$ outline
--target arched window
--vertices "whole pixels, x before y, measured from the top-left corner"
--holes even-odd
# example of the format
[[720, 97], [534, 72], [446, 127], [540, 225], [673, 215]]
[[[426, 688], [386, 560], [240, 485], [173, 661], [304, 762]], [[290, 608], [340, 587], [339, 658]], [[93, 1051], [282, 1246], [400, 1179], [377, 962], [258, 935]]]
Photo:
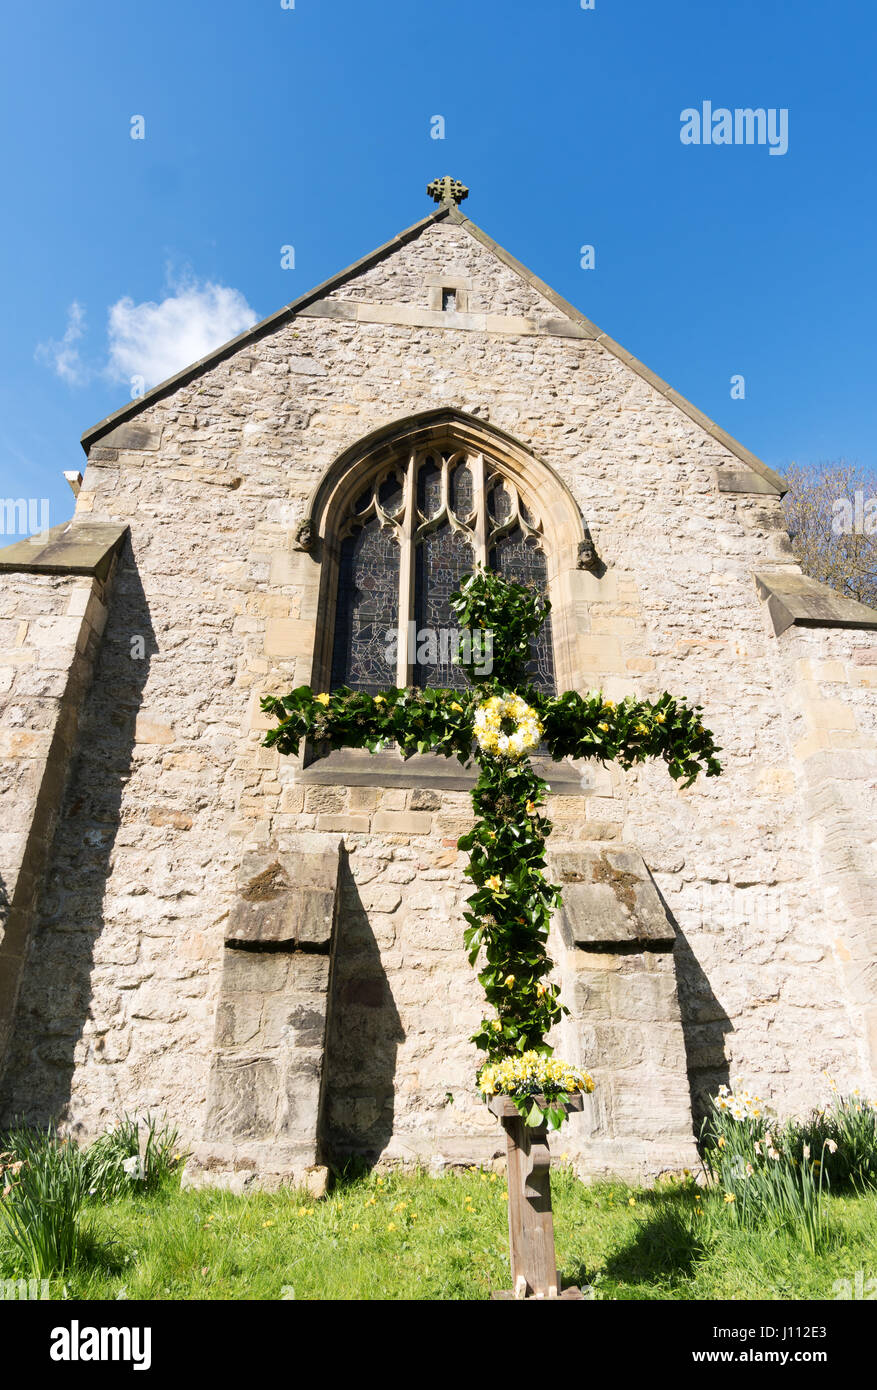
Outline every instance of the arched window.
[[[548, 594], [549, 571], [542, 517], [531, 495], [525, 498], [516, 481], [488, 453], [449, 440], [401, 449], [359, 477], [355, 491], [335, 520], [336, 582], [330, 684], [374, 693], [390, 685], [463, 688], [468, 681], [453, 661], [455, 621], [448, 599], [477, 564]], [[528, 672], [535, 685], [551, 694], [555, 689], [555, 665], [550, 617], [535, 644]]]

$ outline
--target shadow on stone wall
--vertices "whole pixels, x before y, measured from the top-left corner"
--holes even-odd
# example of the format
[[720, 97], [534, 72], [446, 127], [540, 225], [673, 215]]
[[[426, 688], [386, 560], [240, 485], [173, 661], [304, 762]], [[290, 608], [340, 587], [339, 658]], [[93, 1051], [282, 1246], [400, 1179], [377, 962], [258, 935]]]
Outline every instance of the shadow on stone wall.
[[345, 855], [342, 851], [339, 887], [339, 904], [329, 1014], [325, 1088], [321, 1146], [328, 1162], [337, 1163], [356, 1156], [373, 1165], [393, 1134], [396, 1057], [403, 1032], [377, 942]]
[[[77, 733], [76, 750], [64, 794], [39, 901], [13, 1027], [13, 1037], [0, 1087], [0, 1122], [26, 1121], [37, 1125], [68, 1118], [74, 1060], [81, 1052], [85, 1022], [92, 1019], [88, 1042], [95, 1058], [110, 1067], [127, 1054], [129, 1031], [117, 1020], [118, 990], [136, 959], [136, 943], [101, 950], [100, 963], [114, 968], [114, 987], [103, 1000], [95, 995], [92, 979], [96, 946], [104, 925], [103, 904], [113, 849], [119, 829], [122, 790], [130, 771], [135, 737], [135, 723], [156, 642], [146, 600], [128, 536], [121, 554], [110, 599], [108, 620]], [[116, 1092], [110, 1075], [105, 1090], [108, 1100]]]
[[715, 1094], [719, 1086], [729, 1084], [729, 1067], [725, 1044], [725, 1035], [733, 1030], [733, 1023], [712, 990], [708, 979], [673, 913], [658, 889], [662, 904], [676, 933], [674, 954], [680, 1009], [686, 1052], [687, 1069], [695, 1131], [699, 1135], [701, 1123], [709, 1107], [709, 1096]]

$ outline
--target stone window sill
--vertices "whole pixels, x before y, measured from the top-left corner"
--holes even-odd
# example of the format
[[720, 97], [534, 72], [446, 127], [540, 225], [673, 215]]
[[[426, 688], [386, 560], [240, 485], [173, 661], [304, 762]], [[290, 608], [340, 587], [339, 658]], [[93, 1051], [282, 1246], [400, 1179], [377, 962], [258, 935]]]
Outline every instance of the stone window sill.
[[[477, 765], [464, 767], [454, 758], [445, 758], [430, 754], [414, 755], [405, 761], [394, 747], [374, 754], [358, 749], [340, 749], [318, 758], [309, 748], [305, 758], [305, 764], [296, 777], [297, 783], [395, 788], [415, 787], [452, 791], [471, 790], [477, 778]], [[576, 764], [568, 760], [556, 763], [546, 759], [533, 759], [534, 770], [550, 784], [552, 794], [583, 795], [593, 794], [593, 780], [584, 762]]]

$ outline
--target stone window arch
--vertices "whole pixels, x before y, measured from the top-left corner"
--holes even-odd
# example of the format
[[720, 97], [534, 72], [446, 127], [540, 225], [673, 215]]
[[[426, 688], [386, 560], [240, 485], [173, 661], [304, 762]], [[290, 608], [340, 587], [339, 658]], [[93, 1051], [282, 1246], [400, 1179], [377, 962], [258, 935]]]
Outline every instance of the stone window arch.
[[[313, 617], [314, 643], [310, 682], [318, 690], [346, 685], [373, 693], [390, 685], [465, 686], [465, 675], [451, 664], [449, 595], [476, 563], [535, 585], [551, 599], [552, 611], [531, 662], [530, 677], [545, 691], [575, 687], [580, 681], [577, 616], [580, 609], [576, 581], [588, 535], [579, 508], [565, 484], [551, 468], [505, 432], [478, 419], [453, 410], [437, 410], [377, 430], [337, 458], [318, 484], [298, 533], [300, 548], [307, 551], [319, 577], [307, 587], [302, 613]], [[313, 780], [328, 780], [335, 764], [355, 782], [387, 780], [381, 757], [363, 762], [363, 778], [356, 775], [357, 750], [337, 751], [313, 766]], [[433, 656], [417, 636], [425, 631], [448, 631], [448, 641]]]
[[[397, 454], [360, 477], [362, 489], [335, 521], [336, 571], [330, 687], [348, 686], [373, 693], [388, 685], [465, 688], [466, 676], [452, 661], [454, 620], [448, 597], [476, 564], [529, 584], [546, 595], [549, 588], [545, 533], [538, 507], [485, 449], [462, 445], [449, 435], [447, 439], [408, 446], [402, 440]], [[550, 617], [535, 644], [529, 673], [535, 684], [551, 694], [556, 689]]]

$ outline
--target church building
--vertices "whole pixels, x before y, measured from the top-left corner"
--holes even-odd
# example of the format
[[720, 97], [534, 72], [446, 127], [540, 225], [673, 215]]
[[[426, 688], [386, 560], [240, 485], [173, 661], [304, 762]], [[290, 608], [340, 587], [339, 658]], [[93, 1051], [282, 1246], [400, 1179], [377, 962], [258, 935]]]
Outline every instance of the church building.
[[455, 687], [464, 679], [451, 661], [449, 596], [476, 564], [536, 587], [553, 605], [531, 666], [539, 688], [655, 698], [665, 690], [700, 707], [722, 750], [723, 776], [680, 788], [654, 763], [626, 771], [588, 761], [539, 764], [550, 785], [549, 875], [564, 892], [549, 944], [569, 1014], [557, 1031], [558, 1051], [591, 1073], [597, 1085], [560, 1144], [582, 1175], [642, 1178], [692, 1165], [705, 1098], [740, 1077], [782, 1114], [809, 1109], [825, 1091], [823, 1068], [843, 1086], [875, 1087], [877, 1025], [877, 613], [802, 575], [783, 520], [783, 479], [541, 281], [463, 214], [464, 185], [447, 177], [429, 185], [436, 209], [383, 246], [85, 432], [86, 465], [72, 521], [0, 551], [0, 895], [0, 1122], [56, 1120], [85, 1140], [126, 1114], [152, 1112], [179, 1126], [192, 1180], [239, 1186], [305, 1178], [354, 1154], [372, 1163], [474, 1163], [504, 1153], [503, 1132], [474, 1090], [481, 991], [464, 951], [465, 857], [455, 845], [470, 826], [473, 772], [446, 758], [305, 747], [297, 759], [265, 747], [261, 698], [295, 688]]

